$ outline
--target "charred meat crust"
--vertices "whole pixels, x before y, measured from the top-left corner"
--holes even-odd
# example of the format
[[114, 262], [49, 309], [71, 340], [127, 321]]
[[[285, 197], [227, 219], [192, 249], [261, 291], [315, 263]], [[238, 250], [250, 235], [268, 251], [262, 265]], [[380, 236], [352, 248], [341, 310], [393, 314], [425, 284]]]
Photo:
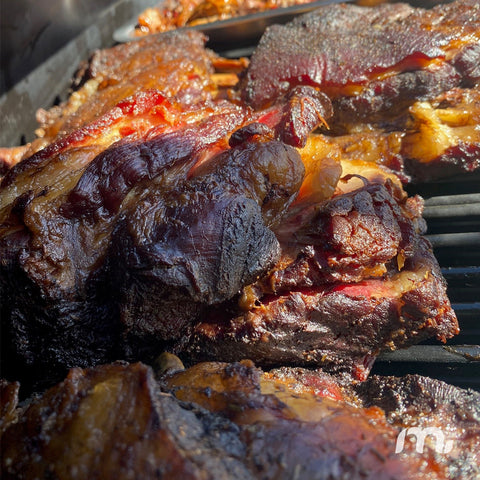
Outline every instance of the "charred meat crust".
[[412, 256], [406, 259], [402, 271], [394, 273], [398, 267], [393, 267], [387, 277], [382, 279], [368, 278], [356, 283], [331, 283], [295, 289], [290, 284], [288, 293], [269, 294], [258, 298], [255, 306], [247, 312], [243, 312], [233, 305], [230, 310], [213, 310], [195, 327], [188, 351], [194, 360], [213, 358], [231, 362], [236, 357], [250, 358], [260, 365], [270, 366], [281, 365], [322, 365], [330, 371], [345, 372], [358, 379], [365, 380], [377, 354], [382, 350], [403, 347], [434, 335], [443, 341], [458, 332], [458, 324], [446, 294], [446, 286], [441, 277], [438, 265], [426, 240], [419, 239]]
[[[401, 378], [374, 378], [357, 388], [323, 372], [288, 368], [263, 373], [248, 360], [237, 363], [204, 363], [183, 371], [164, 375], [157, 382], [151, 369], [143, 364], [116, 363], [85, 370], [73, 369], [64, 381], [16, 411], [0, 439], [2, 448], [1, 478], [43, 478], [48, 477], [78, 479], [101, 477], [123, 479], [141, 476], [146, 479], [164, 477], [203, 479], [290, 479], [297, 475], [307, 478], [383, 479], [398, 480], [452, 479], [473, 480], [478, 472], [478, 394], [446, 385], [438, 381], [416, 376]], [[405, 442], [402, 453], [395, 453], [396, 440], [402, 429], [418, 425], [419, 419], [443, 430], [454, 443], [453, 451], [437, 454], [429, 440], [419, 453], [412, 442]], [[16, 384], [1, 384], [1, 396], [9, 399], [10, 410], [16, 406]]]
[[252, 58], [251, 64], [242, 83], [242, 97], [255, 108], [260, 108], [296, 85], [311, 85], [319, 88], [334, 99], [334, 110], [338, 122], [388, 111], [393, 104], [395, 114], [401, 106], [420, 98], [430, 98], [444, 90], [456, 86], [471, 86], [478, 81], [479, 48], [478, 27], [480, 20], [480, 9], [476, 0], [467, 0], [449, 5], [440, 5], [430, 10], [417, 9], [405, 4], [382, 5], [372, 8], [364, 8], [346, 4], [328, 6], [296, 19], [286, 26], [273, 26], [268, 28]]
[[[329, 97], [304, 80], [272, 98], [268, 107], [254, 110], [230, 93], [220, 98], [211, 77], [213, 61], [209, 53], [195, 54], [205, 40], [200, 34], [187, 33], [142, 41], [147, 56], [155, 52], [157, 63], [150, 66], [138, 45], [121, 46], [95, 54], [87, 82], [98, 81], [93, 91], [84, 92], [83, 107], [95, 113], [76, 122], [49, 133], [54, 141], [10, 170], [2, 182], [0, 247], [1, 259], [0, 295], [11, 300], [2, 304], [2, 350], [12, 357], [15, 377], [17, 364], [58, 376], [71, 366], [85, 366], [120, 359], [150, 358], [160, 349], [189, 350], [193, 359], [216, 353], [232, 360], [248, 354], [261, 364], [319, 362], [364, 379], [376, 354], [383, 348], [396, 348], [433, 334], [442, 340], [456, 333], [458, 326], [445, 294], [445, 287], [428, 245], [419, 237], [420, 215], [401, 191], [380, 172], [382, 187], [355, 173], [364, 188], [342, 195], [340, 176], [342, 168], [334, 147], [326, 157], [311, 159], [310, 184], [300, 195], [305, 170], [299, 155], [313, 129], [328, 123], [335, 110]], [[398, 45], [395, 58], [402, 74], [432, 69], [427, 57], [439, 59], [452, 39], [468, 42], [476, 38], [469, 26], [458, 27], [470, 0], [464, 0], [459, 11], [437, 9], [430, 14], [395, 4], [378, 10], [368, 25], [377, 21], [380, 39], [394, 37], [398, 27], [389, 25], [411, 17], [425, 55], [420, 60], [407, 44]], [[458, 54], [448, 68], [461, 68], [470, 80], [475, 82], [477, 49], [469, 43], [467, 53]], [[332, 30], [349, 24], [348, 7], [327, 7], [325, 18], [314, 16], [310, 29], [336, 18]], [[378, 61], [383, 76], [392, 65], [367, 56], [349, 72], [360, 82], [369, 61]], [[314, 213], [295, 225], [296, 214], [310, 199], [324, 198], [336, 194], [322, 205], [308, 206]], [[321, 195], [313, 190], [325, 179], [314, 169], [318, 167], [332, 181]], [[252, 290], [250, 305], [237, 305], [246, 288]], [[294, 236], [288, 239], [281, 225], [287, 217]], [[180, 78], [168, 79], [166, 72], [180, 66]], [[422, 21], [437, 22], [433, 33], [422, 25]], [[366, 82], [384, 81], [371, 71]], [[355, 34], [364, 30], [354, 18]], [[368, 11], [354, 9], [357, 15], [368, 15]], [[131, 97], [121, 97], [134, 85]], [[174, 39], [181, 38], [178, 51]], [[428, 46], [432, 34], [436, 43]]]
[[209, 305], [219, 304], [235, 296], [243, 287], [266, 273], [276, 262], [280, 251], [278, 241], [269, 226], [278, 223], [294, 198], [303, 178], [304, 169], [297, 151], [278, 141], [268, 141], [237, 146], [212, 160], [216, 168], [165, 191], [159, 181], [157, 190], [152, 189], [133, 203], [130, 211], [128, 204], [113, 234], [110, 278], [120, 278], [118, 300], [122, 322], [126, 325], [130, 343], [134, 336], [149, 336], [153, 352], [163, 340], [179, 340]]
[[170, 477], [193, 479], [205, 478], [205, 472], [210, 472], [208, 478], [228, 478], [251, 479], [251, 474], [241, 461], [245, 448], [239, 438], [237, 426], [227, 420], [190, 406], [183, 406], [170, 395], [162, 393], [154, 378], [152, 370], [141, 364], [129, 365], [114, 364], [85, 371], [75, 368], [61, 384], [45, 393], [41, 401], [33, 403], [20, 418], [2, 437], [2, 478], [14, 478], [19, 475], [25, 478], [45, 478], [53, 475], [57, 478], [130, 478], [134, 476], [148, 479]]

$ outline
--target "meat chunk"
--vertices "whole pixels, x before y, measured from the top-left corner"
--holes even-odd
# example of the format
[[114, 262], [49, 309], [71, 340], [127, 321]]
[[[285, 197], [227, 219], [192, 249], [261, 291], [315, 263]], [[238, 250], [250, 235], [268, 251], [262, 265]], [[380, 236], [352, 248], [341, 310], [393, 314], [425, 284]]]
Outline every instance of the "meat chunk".
[[253, 282], [274, 266], [279, 254], [279, 243], [270, 227], [279, 223], [302, 183], [304, 167], [296, 150], [278, 141], [268, 141], [263, 143], [249, 143], [235, 147], [213, 159], [209, 168], [214, 170], [196, 176], [188, 182], [173, 186], [162, 179], [144, 195], [125, 205], [124, 216], [119, 220], [112, 238], [113, 253], [111, 278], [120, 279], [118, 300], [122, 320], [127, 327], [128, 349], [138, 356], [141, 347], [135, 347], [134, 337], [141, 337], [144, 346], [157, 351], [163, 340], [185, 341], [186, 329], [199, 319], [207, 306], [221, 303], [235, 296], [244, 286]]
[[37, 115], [40, 121], [39, 133], [43, 139], [50, 142], [58, 136], [63, 136], [93, 121], [106, 113], [123, 100], [141, 91], [153, 89], [161, 91], [164, 96], [169, 98], [176, 97], [179, 102], [185, 105], [203, 101], [212, 97], [217, 89], [212, 77], [214, 72], [213, 57], [204, 47], [205, 37], [198, 32], [191, 31], [183, 34], [171, 33], [161, 37], [152, 37], [94, 52], [85, 67], [78, 72], [76, 82], [82, 86], [63, 104], [48, 111], [40, 111]]
[[[306, 245], [295, 256], [284, 246], [284, 255], [269, 275], [245, 289], [237, 304], [231, 304], [229, 309], [213, 309], [195, 328], [189, 350], [195, 360], [214, 358], [229, 361], [238, 358], [250, 358], [260, 365], [305, 365], [320, 364], [332, 371], [344, 371], [359, 379], [366, 378], [377, 354], [382, 350], [402, 347], [432, 335], [444, 341], [458, 332], [458, 324], [446, 294], [446, 285], [441, 279], [440, 270], [428, 243], [417, 234], [407, 213], [403, 213], [393, 199], [381, 201], [375, 214], [375, 199], [388, 194], [384, 187], [373, 186], [336, 197], [326, 203], [308, 227], [308, 234], [303, 236], [300, 228], [296, 245]], [[353, 229], [359, 229], [360, 233], [350, 236]]]
[[470, 0], [459, 0], [425, 10], [398, 3], [366, 8], [348, 4], [326, 6], [282, 26], [273, 26], [267, 29], [240, 84], [240, 93], [243, 99], [255, 108], [261, 108], [300, 85], [314, 86], [332, 100], [334, 115], [329, 121], [329, 130], [322, 131], [349, 156], [369, 157], [395, 170], [404, 181], [442, 177], [478, 169], [480, 159], [477, 123], [480, 53], [480, 10], [477, 2]]
[[[47, 146], [9, 170], [1, 185], [0, 203], [1, 295], [11, 301], [2, 305], [2, 355], [19, 359], [6, 368], [13, 379], [21, 376], [48, 382], [50, 375], [58, 377], [66, 368], [104, 363], [121, 357], [138, 358], [166, 342], [188, 338], [189, 330], [205, 306], [226, 301], [271, 268], [277, 260], [279, 247], [272, 229], [281, 222], [301, 186], [304, 168], [296, 147], [305, 143], [310, 131], [331, 114], [330, 100], [309, 87], [298, 89], [266, 111], [256, 112], [236, 102], [214, 97], [210, 81], [195, 77], [199, 81], [181, 84], [171, 97], [155, 89], [141, 89], [91, 122], [58, 138]], [[129, 75], [121, 79], [121, 67], [135, 62], [135, 46], [105, 54], [106, 62], [95, 69], [113, 77], [115, 86], [136, 81]], [[181, 62], [178, 52], [165, 53], [167, 65], [171, 55]], [[186, 65], [191, 60], [189, 52], [185, 54]], [[181, 41], [189, 43], [190, 33]], [[169, 40], [162, 47], [169, 49]]]
[[167, 31], [178, 28], [205, 24], [218, 21], [275, 9], [310, 3], [313, 0], [250, 0], [246, 1], [212, 0], [169, 0], [161, 3], [156, 6], [147, 8], [138, 17], [138, 23], [135, 27], [134, 36], [140, 36]]
[[[394, 260], [398, 269], [402, 269], [402, 264], [413, 255], [418, 239], [416, 225], [423, 224], [421, 218], [421, 208], [415, 210], [421, 203], [420, 199], [395, 198], [395, 189], [389, 184], [385, 185], [370, 183], [359, 189], [337, 196], [318, 206], [312, 219], [293, 233], [293, 238], [289, 239], [281, 227], [278, 234], [284, 241], [286, 251], [291, 255], [296, 250], [295, 260], [285, 268], [276, 271], [264, 282], [271, 286], [272, 293], [282, 291], [289, 283], [294, 289], [338, 281], [347, 282], [360, 281], [369, 277], [380, 277], [387, 272], [387, 265]], [[306, 272], [303, 282], [299, 277], [300, 271]]]
[[[358, 388], [320, 371], [284, 368], [264, 373], [247, 360], [239, 363], [203, 363], [184, 370], [161, 375], [158, 383], [151, 369], [142, 364], [110, 364], [86, 370], [73, 369], [65, 380], [17, 412], [19, 417], [9, 425], [1, 437], [2, 455], [1, 478], [43, 478], [49, 476], [72, 479], [97, 478], [181, 478], [290, 479], [297, 475], [303, 478], [396, 479], [439, 479], [473, 480], [478, 473], [479, 395], [421, 377], [371, 379], [368, 388]], [[402, 430], [417, 425], [419, 417], [421, 423], [441, 429], [453, 449], [437, 455], [432, 438], [427, 438], [423, 449], [418, 453], [413, 442], [406, 441], [401, 452], [396, 453], [397, 439]]]
[[349, 122], [360, 119], [371, 121], [377, 116], [396, 115], [417, 99], [429, 99], [455, 86], [472, 86], [479, 82], [480, 37], [480, 8], [476, 0], [458, 0], [450, 4], [437, 6], [430, 10], [416, 9], [406, 4], [387, 4], [369, 8], [346, 4], [326, 6], [296, 19], [284, 26], [272, 26], [267, 29], [256, 50], [242, 84], [242, 97], [255, 108], [259, 108], [298, 85], [313, 85], [334, 99], [335, 122]]
[[[148, 91], [128, 99], [98, 120], [51, 144], [10, 171], [2, 182], [0, 199], [2, 224], [0, 246], [3, 260], [0, 287], [2, 298], [10, 298], [8, 305], [2, 302], [3, 342], [2, 355], [23, 359], [17, 363], [41, 370], [49, 364], [48, 372], [57, 375], [66, 367], [103, 363], [118, 357], [117, 349], [119, 330], [116, 311], [104, 272], [105, 261], [110, 247], [110, 239], [124, 199], [135, 187], [169, 170], [171, 183], [185, 177], [201, 155], [205, 158], [228, 145], [228, 133], [245, 120], [242, 109], [230, 104], [218, 104], [204, 109], [194, 115], [186, 123], [183, 118], [190, 112], [171, 109], [168, 121], [163, 113], [172, 105], [158, 91]], [[137, 125], [135, 133], [122, 138], [122, 125]], [[17, 364], [8, 362], [15, 369]]]
[[354, 160], [360, 159], [386, 166], [395, 172], [404, 183], [427, 181], [472, 172], [480, 167], [480, 135], [478, 127], [480, 120], [480, 84], [472, 88], [455, 88], [442, 93], [428, 101], [417, 101], [410, 106], [406, 114], [386, 122], [362, 124], [350, 124], [334, 135], [324, 135], [322, 141], [331, 144], [330, 148], [339, 148], [342, 158]]
[[475, 87], [468, 89], [453, 89], [442, 94], [429, 101], [417, 102], [410, 107], [406, 127], [406, 134], [402, 142], [401, 153], [406, 162], [406, 169], [416, 180], [425, 181], [432, 178], [445, 177], [464, 172], [472, 172], [480, 167], [480, 89], [480, 84]]
[[[480, 424], [478, 420], [478, 393], [473, 391], [466, 392], [445, 383], [416, 375], [408, 375], [402, 378], [374, 376], [370, 378], [364, 383], [357, 386], [355, 390], [364, 407], [376, 406], [383, 410], [389, 423], [399, 428], [407, 429], [412, 425], [420, 429], [435, 428], [447, 436], [447, 428], [454, 433], [451, 443], [447, 444], [449, 438], [444, 438], [444, 451], [449, 450], [449, 474], [454, 478], [474, 479], [480, 474], [479, 451], [479, 442]], [[441, 433], [438, 437], [426, 438], [426, 442], [434, 440], [437, 451], [441, 448]]]
[[184, 406], [170, 395], [161, 392], [154, 378], [152, 370], [141, 364], [113, 364], [90, 370], [73, 369], [62, 383], [48, 391], [39, 400], [32, 403], [1, 437], [2, 457], [2, 478], [47, 478], [80, 479], [175, 478], [198, 479], [231, 478], [248, 479], [253, 477], [241, 461], [245, 449], [238, 436], [238, 427], [226, 420], [194, 407]]
[[[2, 303], [2, 352], [9, 377], [50, 383], [72, 366], [86, 367], [119, 359], [150, 360], [161, 350], [188, 351], [192, 358], [210, 358], [210, 354], [233, 361], [249, 355], [261, 365], [285, 363], [318, 364], [364, 378], [379, 350], [400, 347], [432, 335], [444, 340], [457, 332], [458, 326], [430, 247], [422, 238], [421, 199], [407, 199], [397, 175], [388, 169], [396, 161], [345, 154], [348, 149], [332, 136], [312, 135], [312, 130], [329, 125], [337, 98], [310, 84], [292, 84], [254, 110], [232, 92], [219, 91], [213, 77], [215, 58], [203, 48], [204, 36], [186, 32], [97, 52], [88, 66], [84, 90], [44, 123], [44, 140], [52, 142], [10, 169], [0, 185], [0, 295], [10, 301]], [[455, 15], [448, 9], [429, 14], [403, 6], [389, 6], [375, 12], [382, 40], [398, 31], [383, 14], [389, 12], [401, 23], [411, 17], [411, 31], [422, 30], [420, 46], [427, 49], [430, 68], [448, 50], [472, 80], [476, 74], [471, 64], [475, 49], [461, 54], [452, 45], [460, 39], [470, 46], [477, 36], [468, 26], [458, 30], [463, 7]], [[404, 56], [416, 68], [424, 65], [407, 45], [400, 45], [393, 65], [379, 63], [382, 79], [405, 65]], [[420, 19], [440, 16], [434, 45], [427, 45], [432, 33], [419, 26]], [[344, 6], [327, 9], [341, 24], [351, 24]], [[349, 72], [356, 75], [366, 66], [362, 63]], [[325, 24], [314, 15], [312, 26]], [[370, 11], [354, 10], [362, 19]], [[167, 78], [171, 69], [176, 71], [174, 80]]]

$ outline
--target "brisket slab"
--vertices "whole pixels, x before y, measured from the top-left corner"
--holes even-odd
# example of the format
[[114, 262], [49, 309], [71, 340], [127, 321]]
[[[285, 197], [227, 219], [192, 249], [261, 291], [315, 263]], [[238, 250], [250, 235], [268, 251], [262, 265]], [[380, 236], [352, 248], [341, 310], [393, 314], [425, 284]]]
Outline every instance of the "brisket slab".
[[406, 4], [389, 4], [368, 8], [347, 4], [326, 6], [296, 19], [284, 26], [272, 26], [267, 29], [261, 40], [241, 85], [242, 97], [255, 108], [260, 108], [298, 85], [312, 85], [333, 98], [335, 122], [350, 122], [361, 119], [371, 121], [377, 116], [398, 114], [416, 99], [429, 99], [455, 86], [472, 86], [479, 82], [480, 44], [480, 5], [474, 0], [458, 0], [450, 4], [436, 6], [430, 10], [416, 9]]
[[377, 355], [381, 350], [399, 348], [433, 335], [443, 341], [458, 332], [458, 324], [446, 294], [446, 287], [428, 242], [415, 231], [412, 221], [390, 195], [385, 187], [371, 185], [359, 190], [338, 196], [326, 202], [304, 232], [300, 228], [296, 245], [305, 245], [294, 257], [287, 246], [283, 245], [285, 254], [269, 275], [245, 289], [237, 304], [230, 303], [230, 308], [214, 309], [195, 327], [189, 351], [194, 360], [210, 358], [231, 361], [238, 358], [249, 358], [261, 365], [322, 365], [330, 370], [347, 372], [357, 379], [365, 379]]
[[[324, 480], [333, 478], [350, 479], [474, 480], [478, 474], [479, 395], [422, 377], [372, 379], [358, 389], [320, 371], [284, 368], [265, 373], [246, 360], [239, 363], [203, 363], [183, 371], [161, 375], [158, 383], [150, 368], [142, 364], [110, 364], [86, 370], [73, 369], [64, 381], [16, 411], [16, 418], [10, 418], [0, 440], [2, 449], [1, 478], [14, 478], [105, 479], [143, 478], [242, 479], [289, 479], [297, 477]], [[397, 439], [402, 429], [418, 426], [434, 427], [441, 430], [453, 448], [446, 453], [436, 453], [434, 437], [428, 436], [419, 453], [408, 437], [401, 452], [396, 453]], [[2, 384], [2, 394], [9, 398], [13, 409], [16, 404], [16, 387]]]
[[[334, 111], [330, 98], [312, 85], [295, 85], [256, 110], [229, 95], [219, 93], [212, 82], [213, 58], [202, 49], [203, 35], [190, 33], [143, 41], [147, 54], [137, 45], [127, 45], [97, 53], [91, 62], [87, 82], [99, 80], [76, 104], [65, 105], [57, 120], [61, 123], [45, 136], [54, 141], [10, 169], [0, 185], [0, 293], [2, 301], [2, 360], [10, 378], [28, 377], [48, 383], [73, 366], [85, 367], [118, 359], [152, 359], [160, 350], [188, 351], [192, 358], [210, 358], [210, 354], [233, 361], [249, 355], [261, 365], [319, 363], [364, 379], [375, 356], [383, 349], [400, 347], [432, 335], [444, 341], [459, 329], [445, 293], [445, 286], [429, 247], [421, 238], [420, 199], [407, 199], [397, 178], [384, 166], [342, 157], [340, 149], [312, 140], [311, 131], [329, 122]], [[168, 70], [181, 67], [183, 73], [169, 81]], [[403, 5], [398, 18], [411, 11]], [[155, 65], [145, 60], [152, 53]], [[174, 46], [177, 36], [181, 50]]]
[[[210, 77], [213, 67], [206, 52], [194, 59], [191, 55], [205, 39], [201, 34], [187, 34], [180, 42], [185, 58], [176, 50], [156, 54], [157, 84], [164, 90], [148, 89], [144, 83], [153, 73], [136, 46], [129, 45], [95, 56], [92, 75], [112, 80], [83, 101], [93, 109], [99, 96], [107, 95], [109, 106], [122, 84], [128, 91], [132, 83], [139, 90], [97, 117], [80, 117], [91, 122], [72, 130], [80, 116], [48, 145], [9, 170], [0, 185], [0, 249], [2, 257], [0, 288], [2, 303], [2, 355], [7, 373], [14, 378], [27, 375], [34, 381], [49, 381], [50, 375], [57, 378], [67, 367], [92, 365], [122, 358], [138, 358], [167, 342], [188, 338], [188, 331], [205, 306], [222, 303], [269, 270], [277, 260], [279, 249], [272, 227], [278, 225], [296, 196], [305, 171], [296, 147], [305, 144], [310, 131], [332, 114], [330, 100], [310, 87], [300, 88], [268, 110], [257, 113], [239, 103], [215, 97]], [[182, 82], [164, 77], [173, 64], [196, 81]], [[147, 41], [149, 48], [171, 49], [170, 37], [163, 42]], [[122, 78], [121, 68], [130, 69]]]
[[279, 223], [302, 183], [304, 167], [296, 150], [278, 141], [267, 141], [239, 145], [212, 159], [211, 172], [204, 172], [187, 182], [171, 185], [161, 179], [133, 202], [127, 202], [112, 237], [111, 279], [116, 279], [121, 319], [126, 327], [126, 349], [137, 357], [142, 349], [142, 343], [155, 353], [166, 339], [184, 342], [189, 327], [199, 319], [207, 306], [219, 304], [234, 297], [244, 286], [252, 283], [273, 267], [278, 258], [280, 250], [278, 241], [270, 227]]

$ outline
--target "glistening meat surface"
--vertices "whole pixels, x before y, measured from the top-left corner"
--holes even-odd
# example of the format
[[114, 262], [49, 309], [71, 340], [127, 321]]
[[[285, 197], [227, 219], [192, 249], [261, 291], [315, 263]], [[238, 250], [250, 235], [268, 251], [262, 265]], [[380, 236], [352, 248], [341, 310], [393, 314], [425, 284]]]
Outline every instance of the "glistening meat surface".
[[[375, 278], [375, 271], [362, 280], [351, 283], [325, 280], [329, 275], [314, 254], [309, 259], [303, 254], [285, 269], [256, 285], [247, 288], [244, 295], [254, 297], [237, 305], [210, 311], [195, 328], [189, 350], [195, 360], [214, 358], [230, 361], [235, 358], [250, 358], [261, 365], [322, 365], [331, 371], [343, 371], [362, 381], [366, 378], [377, 354], [382, 350], [399, 348], [432, 336], [444, 341], [458, 331], [458, 323], [447, 296], [438, 265], [426, 241], [418, 238], [409, 257], [396, 258], [386, 266], [387, 273]], [[404, 262], [400, 269], [398, 261]]]
[[[12, 301], [2, 305], [5, 330], [2, 354], [20, 359], [9, 366], [11, 370], [30, 368], [30, 377], [46, 369], [54, 377], [67, 367], [96, 364], [124, 356], [138, 358], [173, 339], [186, 341], [191, 327], [205, 306], [226, 301], [273, 266], [279, 253], [278, 242], [271, 228], [279, 223], [302, 185], [304, 166], [295, 147], [306, 143], [308, 133], [332, 113], [329, 99], [310, 88], [299, 89], [266, 111], [256, 112], [240, 104], [213, 96], [207, 54], [199, 57], [205, 79], [194, 73], [195, 82], [180, 84], [171, 97], [155, 89], [143, 89], [119, 103], [98, 118], [62, 136], [11, 169], [2, 181], [1, 204], [2, 297]], [[135, 60], [131, 45], [102, 56], [114, 65], [103, 74], [116, 78], [116, 87], [133, 82], [132, 76], [116, 77]], [[196, 46], [203, 36], [188, 34], [181, 41]], [[90, 106], [110, 88], [105, 86], [84, 103]], [[296, 104], [308, 104], [309, 115], [300, 117]], [[155, 45], [170, 50], [170, 39]], [[157, 70], [159, 84], [169, 83]], [[168, 53], [162, 62], [169, 64], [172, 54]], [[140, 66], [136, 66], [136, 73], [144, 80]], [[184, 61], [196, 64], [187, 53]], [[49, 375], [40, 375], [47, 382]]]
[[[182, 372], [178, 360], [166, 362], [167, 372], [156, 381], [152, 369], [142, 364], [111, 364], [85, 370], [73, 369], [64, 381], [32, 401], [28, 407], [16, 410], [18, 385], [3, 384], [1, 392], [14, 414], [6, 417], [0, 439], [3, 453], [1, 466], [2, 478], [43, 478], [50, 475], [60, 479], [123, 478], [262, 479], [290, 479], [296, 477], [317, 479], [426, 480], [474, 480], [478, 474], [479, 395], [422, 377], [392, 378], [372, 378], [366, 388], [356, 388], [320, 371], [284, 368], [265, 373], [247, 361], [236, 363], [203, 363]], [[402, 429], [426, 423], [421, 415], [429, 416], [429, 424], [445, 432], [447, 442], [452, 442], [453, 449], [441, 454], [436, 453], [433, 438], [428, 438], [420, 452], [416, 451], [414, 442], [406, 441], [401, 452], [395, 452], [398, 437]]]
[[353, 155], [375, 156], [377, 161], [386, 162], [401, 173], [406, 173], [415, 179], [426, 179], [473, 171], [480, 166], [480, 145], [478, 127], [478, 91], [480, 80], [480, 5], [474, 0], [458, 0], [452, 3], [438, 5], [430, 10], [419, 9], [403, 3], [388, 4], [367, 8], [347, 4], [326, 6], [282, 26], [277, 25], [267, 28], [240, 84], [242, 99], [258, 109], [300, 85], [313, 85], [332, 99], [334, 115], [329, 121], [330, 130], [323, 132]]
[[312, 85], [318, 87], [334, 99], [335, 114], [338, 118], [354, 116], [371, 119], [376, 113], [390, 114], [419, 97], [429, 98], [455, 86], [471, 86], [478, 82], [478, 61], [480, 53], [479, 34], [480, 8], [476, 0], [461, 0], [451, 4], [438, 6], [430, 10], [416, 9], [406, 4], [388, 4], [370, 8], [364, 8], [349, 4], [331, 5], [296, 19], [287, 25], [270, 27], [260, 41], [242, 85], [243, 99], [258, 109], [297, 85]]

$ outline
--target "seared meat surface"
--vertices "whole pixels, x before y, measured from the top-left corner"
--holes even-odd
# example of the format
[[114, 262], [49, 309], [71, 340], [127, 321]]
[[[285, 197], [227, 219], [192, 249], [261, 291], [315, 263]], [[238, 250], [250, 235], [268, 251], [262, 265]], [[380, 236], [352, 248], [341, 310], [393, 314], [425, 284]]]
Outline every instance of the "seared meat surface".
[[[124, 357], [139, 358], [173, 340], [183, 343], [188, 339], [189, 330], [206, 306], [228, 300], [273, 267], [279, 255], [279, 244], [272, 229], [281, 222], [302, 184], [305, 168], [295, 147], [304, 145], [311, 131], [332, 114], [330, 100], [310, 87], [300, 88], [267, 110], [259, 112], [214, 95], [209, 73], [214, 70], [206, 54], [193, 61], [188, 53], [183, 62], [204, 62], [202, 71], [190, 72], [195, 81], [182, 83], [164, 76], [173, 55], [175, 65], [183, 63], [173, 51], [158, 59], [168, 65], [156, 69], [162, 91], [135, 84], [131, 74], [120, 77], [121, 68], [132, 68], [140, 79], [151, 78], [150, 65], [146, 64], [147, 74], [134, 64], [136, 47], [128, 46], [94, 57], [92, 70], [103, 72], [114, 84], [100, 89], [77, 110], [87, 112], [106, 96], [110, 105], [124, 86], [128, 90], [132, 82], [140, 90], [80, 128], [68, 131], [83, 116], [75, 114], [67, 119], [70, 127], [46, 147], [10, 169], [2, 182], [0, 202], [2, 271], [0, 279], [1, 296], [10, 300], [2, 305], [2, 356], [20, 361], [4, 363], [7, 372], [26, 365], [32, 377], [57, 376], [68, 367], [92, 365]], [[191, 42], [193, 51], [204, 38], [199, 34], [188, 34], [179, 44]], [[157, 48], [170, 50], [171, 38], [156, 44]], [[308, 104], [301, 117], [297, 104]], [[138, 62], [146, 63], [141, 54]]]
[[335, 116], [340, 119], [353, 117], [369, 119], [376, 114], [395, 113], [397, 109], [419, 98], [428, 99], [454, 86], [473, 86], [479, 79], [480, 33], [480, 7], [475, 0], [462, 0], [450, 4], [437, 6], [430, 10], [417, 9], [405, 4], [387, 4], [369, 8], [345, 4], [328, 6], [297, 18], [285, 26], [273, 26], [267, 29], [253, 55], [251, 64], [242, 83], [242, 94], [247, 102], [258, 109], [297, 85], [315, 85], [334, 99]]
[[[237, 305], [211, 310], [195, 328], [189, 350], [195, 360], [214, 358], [230, 361], [237, 357], [250, 358], [262, 365], [322, 365], [330, 371], [347, 372], [357, 379], [365, 380], [379, 351], [404, 347], [432, 336], [444, 341], [459, 329], [455, 315], [449, 303], [436, 261], [425, 242], [421, 240], [414, 255], [408, 259], [400, 272], [391, 272], [380, 279], [370, 278], [354, 283], [333, 283], [319, 284], [309, 287], [289, 285], [288, 292], [265, 295], [254, 300], [253, 307], [245, 312]], [[310, 265], [303, 265], [303, 271], [310, 270]], [[300, 275], [300, 282], [305, 281], [305, 277]], [[316, 258], [312, 262], [316, 268]]]
[[148, 337], [146, 342], [154, 355], [163, 340], [185, 341], [186, 329], [203, 316], [206, 306], [219, 304], [234, 297], [244, 286], [253, 282], [274, 266], [280, 252], [279, 242], [270, 227], [279, 223], [301, 184], [304, 168], [296, 149], [277, 141], [268, 141], [234, 147], [211, 161], [217, 166], [212, 172], [196, 176], [186, 183], [181, 183], [164, 190], [166, 182], [159, 178], [158, 188], [151, 188], [139, 198], [125, 204], [125, 217], [119, 220], [112, 237], [113, 250], [111, 278], [121, 279], [118, 300], [122, 322], [127, 326], [127, 346], [133, 357], [138, 356], [142, 346], [132, 346], [134, 337]]
[[404, 162], [408, 174], [416, 179], [425, 179], [472, 171], [479, 168], [480, 144], [478, 133], [478, 91], [480, 80], [480, 4], [474, 0], [459, 0], [426, 10], [400, 3], [388, 4], [367, 8], [348, 4], [328, 6], [298, 18], [286, 25], [268, 27], [252, 57], [251, 63], [241, 82], [241, 95], [246, 102], [258, 109], [299, 85], [314, 86], [329, 96], [333, 104], [334, 116], [329, 122], [331, 136], [351, 154], [357, 152], [367, 156], [375, 152], [376, 159], [402, 171]]
[[[444, 342], [460, 331], [440, 269], [425, 235], [422, 197], [406, 195], [405, 182], [472, 171], [480, 166], [480, 5], [474, 0], [458, 0], [427, 11], [399, 3], [363, 8], [348, 4], [328, 6], [283, 26], [269, 27], [251, 60], [224, 60], [205, 48], [206, 37], [196, 32], [170, 33], [96, 52], [77, 74], [77, 90], [64, 104], [38, 113], [38, 139], [22, 147], [0, 150], [0, 252], [1, 369], [7, 380], [0, 380], [0, 477], [5, 478], [107, 479], [154, 478], [216, 479], [475, 480], [480, 476], [480, 395], [420, 376], [367, 378], [378, 354], [432, 338]], [[174, 352], [188, 362], [187, 370]]]
[[[73, 369], [65, 380], [17, 412], [18, 419], [10, 421], [1, 438], [2, 454], [2, 478], [45, 478], [49, 476], [61, 479], [123, 478], [193, 478], [290, 479], [296, 477], [314, 479], [442, 479], [473, 480], [478, 474], [479, 395], [421, 377], [371, 379], [367, 388], [358, 389], [320, 371], [286, 368], [264, 373], [248, 361], [230, 364], [216, 363], [199, 364], [189, 369], [165, 374], [157, 382], [151, 369], [141, 364], [110, 364], [86, 370]], [[397, 438], [402, 429], [417, 425], [424, 414], [421, 425], [440, 428], [454, 445], [448, 453], [435, 453], [434, 437], [428, 436], [421, 452], [416, 451], [414, 442], [406, 441], [401, 452], [395, 453]], [[10, 398], [15, 406], [15, 392], [9, 391]]]

